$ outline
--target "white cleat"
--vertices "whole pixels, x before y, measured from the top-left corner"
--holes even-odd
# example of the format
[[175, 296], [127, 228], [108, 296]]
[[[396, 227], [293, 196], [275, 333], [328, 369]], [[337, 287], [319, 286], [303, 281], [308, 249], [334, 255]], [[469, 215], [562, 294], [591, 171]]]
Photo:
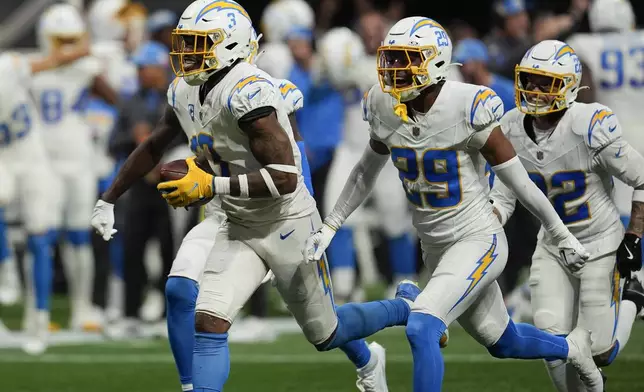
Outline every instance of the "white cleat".
[[20, 278], [14, 258], [10, 258], [1, 264], [0, 265], [0, 304], [6, 306], [11, 306], [17, 304], [21, 298], [21, 293]]
[[30, 355], [41, 355], [47, 350], [49, 333], [49, 312], [45, 311], [35, 311], [34, 315], [31, 319], [31, 323], [26, 330], [27, 334], [26, 339], [22, 346], [24, 352]]
[[358, 378], [356, 385], [359, 391], [364, 392], [388, 392], [388, 389], [386, 377], [386, 356], [384, 347], [375, 342], [373, 342], [368, 345], [372, 355], [369, 363], [362, 368], [358, 369], [357, 368]]
[[601, 373], [595, 364], [592, 357], [591, 346], [591, 339], [590, 332], [579, 327], [577, 327], [566, 337], [569, 347], [568, 360], [576, 369], [583, 383], [587, 387], [586, 392], [603, 392], [604, 388], [603, 383], [603, 379]]

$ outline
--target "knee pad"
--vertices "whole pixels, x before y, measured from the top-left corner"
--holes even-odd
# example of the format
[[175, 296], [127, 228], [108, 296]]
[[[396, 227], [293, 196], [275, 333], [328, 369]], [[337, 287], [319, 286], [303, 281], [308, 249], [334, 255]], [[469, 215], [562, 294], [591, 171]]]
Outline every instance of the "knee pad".
[[166, 282], [165, 291], [166, 299], [168, 306], [168, 310], [176, 308], [187, 309], [191, 309], [194, 311], [198, 294], [198, 284], [193, 280], [182, 277], [170, 276]]
[[89, 245], [91, 242], [91, 236], [89, 230], [70, 230], [66, 232], [67, 241], [74, 246], [78, 246]]
[[442, 336], [447, 327], [443, 321], [432, 315], [416, 312], [412, 312], [409, 316], [406, 328], [406, 334], [409, 341], [412, 346], [435, 344], [439, 348], [439, 343]]
[[553, 313], [545, 310], [537, 310], [534, 314], [533, 318], [534, 320], [534, 326], [543, 331], [556, 335], [566, 335], [572, 331], [562, 327], [561, 323]]
[[598, 367], [604, 367], [608, 366], [613, 362], [617, 355], [619, 351], [619, 341], [615, 341], [615, 343], [604, 353], [593, 356], [593, 360]]

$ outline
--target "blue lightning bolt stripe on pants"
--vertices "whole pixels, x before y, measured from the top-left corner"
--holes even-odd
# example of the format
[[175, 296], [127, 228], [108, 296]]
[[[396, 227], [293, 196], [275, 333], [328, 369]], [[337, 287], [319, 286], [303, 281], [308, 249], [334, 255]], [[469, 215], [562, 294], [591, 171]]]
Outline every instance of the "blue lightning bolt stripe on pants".
[[407, 323], [406, 331], [414, 361], [414, 392], [441, 392], [444, 366], [439, 343], [442, 333], [456, 319], [473, 338], [486, 347], [491, 355], [498, 358], [516, 358], [523, 359], [546, 358], [566, 359], [568, 352], [566, 339], [545, 333], [530, 325], [511, 323], [496, 279], [503, 269], [507, 260], [507, 241], [503, 232], [464, 239], [444, 249], [434, 249], [424, 246], [425, 262], [432, 271], [432, 277], [425, 289], [416, 299]]

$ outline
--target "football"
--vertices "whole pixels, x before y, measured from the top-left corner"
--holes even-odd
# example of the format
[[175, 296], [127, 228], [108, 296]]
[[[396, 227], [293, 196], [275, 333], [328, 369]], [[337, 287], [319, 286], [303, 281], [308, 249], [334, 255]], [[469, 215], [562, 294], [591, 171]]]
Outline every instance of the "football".
[[[185, 160], [176, 160], [163, 164], [160, 168], [160, 182], [179, 180], [187, 174], [188, 170], [188, 166]], [[197, 158], [197, 166], [210, 174], [214, 174], [206, 160], [201, 162]], [[206, 204], [213, 198], [208, 198], [192, 203], [189, 207], [198, 207]]]
[[160, 169], [160, 176], [161, 182], [169, 181], [178, 180], [182, 178], [187, 174], [188, 170], [187, 164], [185, 160], [176, 160], [163, 164]]

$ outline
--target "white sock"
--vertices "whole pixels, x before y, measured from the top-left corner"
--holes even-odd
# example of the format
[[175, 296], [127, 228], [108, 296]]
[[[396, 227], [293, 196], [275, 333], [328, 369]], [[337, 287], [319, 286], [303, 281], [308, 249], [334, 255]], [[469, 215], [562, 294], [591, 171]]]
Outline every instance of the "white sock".
[[566, 377], [567, 370], [566, 361], [562, 360], [556, 360], [554, 361], [547, 361], [545, 362], [548, 373], [555, 387], [558, 392], [568, 392]]
[[109, 276], [108, 287], [108, 294], [107, 317], [112, 321], [122, 318], [124, 314], [124, 281], [119, 277], [113, 274]]
[[616, 333], [616, 338], [619, 343], [619, 353], [626, 346], [630, 337], [631, 332], [633, 324], [637, 315], [637, 309], [635, 304], [631, 301], [627, 300], [623, 300], [620, 304], [617, 326]]
[[[77, 264], [76, 255], [71, 244], [65, 242], [61, 244], [61, 259], [67, 281], [68, 295], [70, 302], [70, 324], [74, 324], [77, 319], [79, 312], [77, 301], [79, 288], [79, 283], [80, 269]], [[74, 325], [70, 325], [71, 329], [75, 327]]]
[[331, 275], [334, 293], [335, 297], [342, 301], [348, 299], [352, 292], [355, 286], [355, 282], [356, 272], [355, 268], [351, 267], [338, 267], [340, 268], [335, 268], [331, 271]]
[[192, 392], [194, 388], [193, 385], [194, 384], [182, 384], [182, 392]]
[[88, 317], [92, 307], [92, 300], [94, 276], [94, 261], [91, 246], [88, 244], [73, 247], [73, 252], [76, 259], [78, 271], [77, 276], [78, 281], [77, 286], [77, 296], [76, 300], [79, 310], [84, 317]]

